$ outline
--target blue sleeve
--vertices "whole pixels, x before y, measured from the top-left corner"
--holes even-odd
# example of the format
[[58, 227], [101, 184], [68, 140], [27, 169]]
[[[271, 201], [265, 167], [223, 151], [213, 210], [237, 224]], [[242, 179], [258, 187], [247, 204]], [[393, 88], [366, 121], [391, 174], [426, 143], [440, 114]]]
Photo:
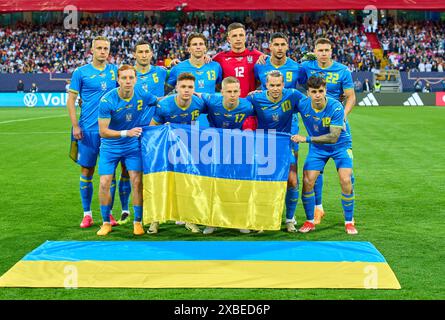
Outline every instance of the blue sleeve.
[[260, 66], [259, 64], [255, 64], [254, 67], [254, 73], [255, 79], [260, 80], [259, 77], [259, 70], [258, 70]]
[[204, 93], [201, 95], [201, 99], [206, 107], [207, 106], [208, 106], [209, 103], [210, 105], [211, 101], [211, 95], [206, 93]]
[[72, 76], [70, 85], [69, 90], [74, 92], [79, 94], [82, 88], [81, 83], [82, 83], [81, 78], [81, 71], [80, 73], [79, 69], [76, 69], [73, 74]]
[[161, 75], [162, 83], [165, 83], [167, 79], [168, 75], [168, 72], [166, 68], [162, 67], [159, 68], [159, 72]]
[[148, 92], [147, 92], [145, 97], [146, 99], [146, 105], [154, 106], [157, 105], [158, 100], [156, 96]]
[[156, 107], [155, 112], [153, 118], [153, 119], [156, 123], [161, 124], [165, 123], [164, 118], [162, 114], [162, 106], [158, 104]]
[[331, 119], [330, 126], [341, 127], [345, 126], [344, 125], [344, 109], [342, 105], [338, 102], [336, 100], [336, 102], [334, 105], [335, 110]]
[[352, 75], [350, 71], [346, 69], [343, 71], [342, 78], [342, 88], [343, 90], [348, 89], [353, 89], [354, 87], [353, 81], [352, 79]]
[[222, 68], [220, 65], [221, 64], [216, 63], [217, 73], [217, 78], [216, 82], [217, 84], [221, 83], [223, 79], [223, 75]]
[[99, 113], [98, 118], [101, 119], [111, 119], [111, 103], [104, 98], [103, 97], [100, 101], [99, 106]]
[[298, 74], [298, 82], [301, 86], [302, 85], [306, 84], [307, 80], [308, 80], [306, 72], [304, 65], [305, 64], [302, 64], [299, 69]]
[[254, 105], [254, 101], [253, 94], [249, 94], [244, 98], [246, 99], [253, 105]]
[[206, 104], [203, 99], [202, 99], [198, 97], [195, 98], [197, 98], [197, 102], [200, 106], [200, 113], [208, 113]]
[[177, 79], [177, 66], [174, 66], [171, 70], [167, 80], [167, 84], [173, 87], [176, 85]]

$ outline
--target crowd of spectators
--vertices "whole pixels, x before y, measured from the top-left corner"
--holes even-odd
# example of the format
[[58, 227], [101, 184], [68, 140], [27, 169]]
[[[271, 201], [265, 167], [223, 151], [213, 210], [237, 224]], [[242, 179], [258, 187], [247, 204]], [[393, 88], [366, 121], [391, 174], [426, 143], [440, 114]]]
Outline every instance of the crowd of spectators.
[[445, 68], [445, 23], [435, 23], [430, 21], [420, 22], [412, 22], [390, 23], [384, 26], [379, 26], [377, 34], [385, 54], [390, 62], [390, 67], [397, 70], [402, 71], [435, 72], [443, 72]]
[[[160, 23], [154, 18], [145, 18], [144, 23], [125, 21], [116, 21], [94, 20], [89, 18], [81, 19], [77, 30], [65, 30], [61, 24], [34, 25], [20, 23], [13, 27], [0, 28], [0, 72], [19, 73], [52, 73], [73, 72], [76, 67], [89, 62], [91, 58], [90, 51], [91, 40], [98, 35], [107, 36], [111, 42], [111, 63], [133, 63], [132, 49], [135, 43], [142, 38], [150, 41], [154, 50], [154, 64], [169, 66], [172, 58], [187, 59], [186, 42], [187, 36], [192, 32], [202, 32], [209, 39], [208, 50], [210, 55], [229, 48], [226, 38], [226, 27], [233, 21], [227, 17], [219, 19], [190, 19], [179, 22], [174, 26], [166, 26]], [[322, 17], [315, 21], [305, 15], [297, 21], [285, 22], [279, 19], [269, 22], [260, 22], [247, 18], [244, 22], [247, 29], [247, 46], [268, 53], [268, 39], [273, 32], [283, 32], [289, 36], [289, 56], [298, 62], [306, 52], [312, 51], [315, 39], [322, 36], [328, 38], [334, 43], [333, 58], [338, 61], [347, 65], [351, 71], [372, 71], [380, 69], [381, 62], [375, 57], [365, 34], [363, 25], [359, 22], [353, 23], [340, 21], [337, 15]], [[385, 53], [391, 62], [392, 67], [402, 70], [424, 69], [418, 67], [425, 63], [425, 71], [440, 71], [443, 66], [444, 38], [444, 25], [423, 24], [410, 24], [379, 26], [378, 35], [386, 49]]]

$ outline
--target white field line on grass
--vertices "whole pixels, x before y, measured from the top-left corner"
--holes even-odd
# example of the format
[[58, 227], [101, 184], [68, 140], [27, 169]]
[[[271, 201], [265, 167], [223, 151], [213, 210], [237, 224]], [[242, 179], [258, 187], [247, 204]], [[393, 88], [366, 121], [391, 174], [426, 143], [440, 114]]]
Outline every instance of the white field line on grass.
[[0, 121], [0, 124], [5, 124], [9, 123], [20, 122], [36, 120], [45, 119], [54, 118], [67, 117], [67, 115], [65, 114], [61, 115], [53, 116], [39, 117], [29, 118], [21, 119], [17, 119], [4, 121]]

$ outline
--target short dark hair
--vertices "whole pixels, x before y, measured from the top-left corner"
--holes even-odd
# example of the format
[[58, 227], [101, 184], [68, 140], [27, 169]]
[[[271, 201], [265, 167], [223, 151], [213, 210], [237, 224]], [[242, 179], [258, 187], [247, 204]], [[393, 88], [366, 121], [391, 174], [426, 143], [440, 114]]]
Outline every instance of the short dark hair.
[[195, 76], [192, 73], [184, 72], [180, 74], [177, 79], [177, 83], [184, 80], [190, 80], [194, 81], [196, 80]]
[[227, 31], [228, 32], [229, 32], [236, 29], [243, 28], [241, 29], [245, 30], [245, 26], [242, 24], [237, 22], [233, 22], [235, 23], [232, 23], [228, 26]]
[[148, 45], [151, 52], [152, 50], [153, 52], [151, 45], [148, 41], [144, 40], [140, 40], [135, 44], [134, 48], [134, 52], [138, 51], [137, 50], [137, 47], [141, 45]]
[[271, 35], [269, 43], [270, 42], [271, 42], [275, 39], [284, 39], [288, 44], [288, 39], [284, 33], [280, 32], [276, 32]]
[[326, 81], [324, 78], [315, 76], [312, 76], [308, 79], [307, 84], [308, 89], [311, 88], [317, 89], [321, 87], [326, 87]]
[[187, 41], [187, 45], [189, 48], [191, 41], [195, 38], [199, 38], [203, 40], [205, 45], [207, 46], [207, 38], [203, 35], [205, 34], [199, 33], [192, 33], [188, 36]]
[[315, 46], [317, 46], [319, 44], [328, 44], [332, 47], [333, 45], [331, 41], [329, 39], [325, 38], [318, 38], [315, 42]]

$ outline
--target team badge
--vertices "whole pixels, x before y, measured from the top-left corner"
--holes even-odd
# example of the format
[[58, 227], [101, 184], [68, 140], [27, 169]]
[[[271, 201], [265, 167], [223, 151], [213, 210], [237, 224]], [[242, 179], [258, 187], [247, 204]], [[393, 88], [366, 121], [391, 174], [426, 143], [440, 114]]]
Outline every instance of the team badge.
[[276, 113], [272, 115], [272, 119], [273, 121], [278, 122], [279, 121], [279, 117], [278, 113]]
[[204, 80], [198, 80], [198, 87], [200, 88], [204, 88], [205, 86]]
[[317, 124], [316, 126], [314, 123], [313, 127], [315, 132], [319, 132], [319, 128]]
[[224, 127], [222, 128], [229, 128], [230, 126], [230, 122], [223, 122], [222, 126]]
[[101, 83], [101, 87], [103, 91], [107, 90], [107, 85], [106, 81], [102, 81]]
[[126, 121], [128, 122], [132, 121], [132, 119], [133, 115], [131, 113], [127, 113], [126, 116]]
[[247, 60], [249, 64], [252, 64], [253, 62], [253, 56], [247, 56]]
[[145, 83], [142, 85], [142, 89], [147, 92], [148, 92], [148, 85], [149, 84]]

